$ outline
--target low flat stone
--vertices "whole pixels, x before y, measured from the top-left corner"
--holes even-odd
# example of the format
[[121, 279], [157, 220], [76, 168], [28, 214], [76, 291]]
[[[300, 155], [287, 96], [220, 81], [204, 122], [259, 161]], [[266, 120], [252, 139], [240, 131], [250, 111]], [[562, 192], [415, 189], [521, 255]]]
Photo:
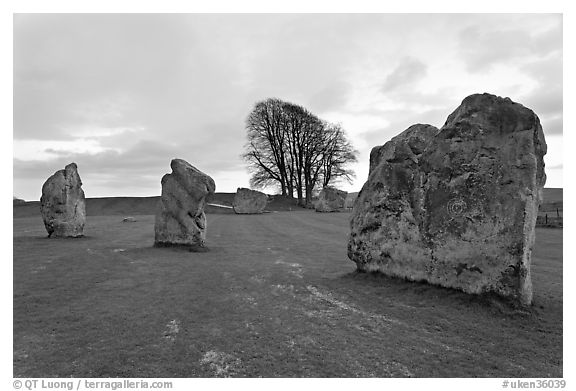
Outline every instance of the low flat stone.
[[314, 206], [316, 212], [336, 212], [340, 211], [344, 208], [347, 192], [337, 189], [333, 187], [326, 187], [322, 189]]
[[233, 208], [235, 213], [240, 214], [259, 214], [263, 213], [268, 203], [268, 196], [264, 193], [258, 191], [245, 188], [238, 188], [233, 201]]
[[345, 199], [344, 206], [347, 209], [352, 209], [356, 200], [358, 196], [358, 192], [352, 192], [347, 194]]

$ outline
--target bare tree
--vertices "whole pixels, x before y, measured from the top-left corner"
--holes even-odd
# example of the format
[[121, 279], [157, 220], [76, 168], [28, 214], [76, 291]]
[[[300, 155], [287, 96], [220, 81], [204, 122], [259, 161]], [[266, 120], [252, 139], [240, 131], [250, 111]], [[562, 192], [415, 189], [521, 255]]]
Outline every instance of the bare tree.
[[317, 153], [317, 146], [321, 140], [319, 137], [322, 122], [313, 114], [301, 106], [288, 103], [284, 106], [287, 120], [287, 140], [289, 145], [288, 152], [292, 168], [291, 172], [293, 181], [299, 204], [304, 205], [309, 199], [304, 193], [309, 184], [309, 178], [310, 162]]
[[246, 125], [248, 140], [246, 153], [242, 156], [249, 162], [252, 173], [251, 185], [258, 187], [264, 187], [274, 182], [279, 184], [282, 195], [292, 195], [291, 183], [287, 175], [285, 133], [282, 115], [283, 102], [278, 99], [271, 98], [264, 101], [258, 102], [246, 120]]
[[353, 162], [357, 162], [357, 157], [358, 151], [354, 149], [352, 145], [347, 139], [345, 133], [340, 124], [336, 125], [325, 123], [325, 129], [326, 139], [325, 143], [326, 147], [323, 157], [322, 162], [323, 187], [328, 186], [331, 182], [335, 182], [339, 180], [345, 180], [350, 183], [355, 176], [354, 172], [350, 169], [346, 169], [346, 165]]
[[353, 172], [345, 168], [346, 164], [356, 161], [356, 152], [346, 137], [341, 125], [333, 125], [321, 120], [303, 107], [276, 99], [271, 98], [257, 103], [247, 119], [246, 124], [248, 140], [243, 158], [248, 162], [251, 175], [251, 186], [260, 188], [276, 184], [284, 194], [293, 197], [295, 192], [300, 205], [311, 202], [313, 191], [320, 182], [325, 187], [332, 181], [341, 179], [352, 180]]

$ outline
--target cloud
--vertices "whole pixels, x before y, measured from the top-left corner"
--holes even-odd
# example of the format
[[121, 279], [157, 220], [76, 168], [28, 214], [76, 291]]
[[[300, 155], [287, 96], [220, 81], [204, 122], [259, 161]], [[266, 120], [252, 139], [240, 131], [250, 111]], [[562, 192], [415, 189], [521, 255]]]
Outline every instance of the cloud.
[[67, 130], [86, 123], [106, 127], [133, 126], [145, 126], [154, 132], [175, 133], [188, 125], [208, 122], [232, 116], [231, 102], [239, 96], [231, 93], [229, 80], [239, 78], [234, 60], [240, 49], [230, 50], [230, 42], [220, 47], [214, 45], [211, 39], [198, 39], [202, 33], [195, 21], [200, 16], [174, 15], [49, 15], [31, 22], [22, 15], [14, 33], [14, 116], [17, 138], [46, 139], [64, 139], [70, 137]]
[[313, 112], [321, 112], [333, 110], [340, 110], [344, 109], [351, 90], [350, 84], [342, 81], [337, 81], [320, 90], [311, 96], [308, 103], [310, 108]]
[[562, 134], [563, 122], [563, 94], [562, 57], [561, 53], [556, 53], [540, 59], [526, 63], [520, 69], [532, 77], [537, 83], [535, 87], [527, 93], [519, 97], [519, 101], [527, 107], [531, 109], [539, 116], [544, 130], [546, 134]]
[[410, 57], [406, 57], [401, 60], [399, 64], [386, 78], [382, 86], [382, 92], [389, 92], [398, 88], [413, 84], [424, 77], [426, 74], [427, 68], [426, 64], [415, 58]]
[[[244, 140], [221, 140], [217, 142], [211, 142], [212, 146], [208, 148], [197, 144], [190, 140], [177, 142], [173, 141], [141, 140], [125, 151], [111, 150], [105, 150], [94, 153], [78, 152], [65, 150], [46, 149], [53, 158], [48, 160], [28, 160], [14, 159], [14, 174], [16, 178], [21, 174], [25, 175], [42, 167], [62, 167], [72, 161], [83, 167], [84, 171], [94, 172], [103, 171], [112, 173], [125, 169], [134, 173], [140, 173], [152, 170], [156, 170], [168, 167], [171, 159], [177, 157], [186, 160], [198, 168], [207, 172], [219, 170], [238, 169], [240, 163], [237, 155], [231, 154], [227, 155], [221, 152], [231, 150], [230, 143], [240, 146]], [[239, 156], [242, 149], [238, 149]]]
[[542, 86], [537, 88], [530, 94], [522, 97], [522, 104], [534, 110], [538, 115], [543, 117], [554, 116], [561, 116], [563, 112], [563, 89], [561, 85], [559, 86]]
[[415, 113], [408, 110], [398, 110], [387, 113], [386, 117], [391, 119], [391, 122], [386, 126], [370, 132], [364, 135], [364, 139], [371, 148], [382, 145], [414, 124], [428, 124], [440, 128], [451, 111], [444, 108], [438, 108], [419, 113]]
[[115, 150], [112, 148], [104, 148], [98, 141], [91, 139], [76, 139], [72, 140], [14, 140], [13, 147], [15, 156], [23, 160], [35, 160], [44, 161], [52, 159], [57, 156], [79, 153], [89, 155], [97, 154], [106, 151]]
[[427, 122], [438, 127], [467, 94], [487, 91], [517, 100], [537, 112], [547, 134], [560, 134], [562, 126], [562, 15], [501, 14], [497, 15], [453, 14], [424, 15], [409, 14], [16, 14], [14, 20], [14, 193], [27, 197], [26, 190], [34, 194], [47, 176], [74, 158], [88, 187], [97, 183], [102, 194], [120, 195], [125, 191], [154, 192], [172, 157], [181, 157], [232, 186], [245, 167], [240, 157], [245, 141], [244, 121], [255, 103], [271, 96], [303, 105], [326, 120], [343, 123], [356, 147], [366, 156], [372, 146], [383, 143], [415, 122]]
[[541, 58], [558, 51], [562, 51], [562, 28], [557, 25], [550, 29], [543, 32], [533, 32], [526, 30], [502, 29], [485, 31], [484, 26], [474, 25], [461, 30], [459, 34], [459, 49], [469, 72], [480, 72], [485, 71], [498, 64], [508, 63], [523, 58]]
[[53, 173], [71, 162], [77, 163], [79, 172], [84, 183], [85, 190], [95, 189], [99, 195], [107, 195], [103, 189], [107, 187], [114, 190], [117, 194], [150, 195], [157, 194], [161, 177], [166, 173], [170, 172], [170, 161], [174, 158], [182, 158], [202, 171], [212, 176], [217, 173], [224, 178], [232, 176], [238, 180], [243, 180], [236, 174], [227, 174], [231, 172], [245, 171], [245, 165], [237, 156], [225, 153], [231, 148], [224, 142], [214, 144], [213, 148], [199, 147], [189, 141], [180, 143], [168, 142], [159, 142], [155, 140], [143, 140], [124, 152], [109, 150], [92, 154], [61, 151], [52, 151], [53, 158], [47, 161], [13, 159], [13, 173], [14, 181], [20, 186], [26, 182], [26, 188], [28, 192], [39, 193], [43, 183]]
[[541, 124], [545, 135], [563, 135], [563, 119], [560, 115], [560, 117], [550, 118], [551, 119], [545, 118], [541, 118]]
[[531, 60], [521, 64], [518, 64], [521, 71], [526, 73], [538, 81], [543, 85], [562, 85], [563, 79], [562, 68], [563, 70], [563, 57], [562, 52], [554, 52], [549, 55]]

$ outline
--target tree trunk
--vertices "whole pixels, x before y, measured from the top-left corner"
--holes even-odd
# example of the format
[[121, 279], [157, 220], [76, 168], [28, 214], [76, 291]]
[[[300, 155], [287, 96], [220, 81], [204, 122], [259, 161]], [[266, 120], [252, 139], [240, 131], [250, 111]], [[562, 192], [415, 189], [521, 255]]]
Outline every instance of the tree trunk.
[[306, 187], [305, 194], [306, 199], [305, 201], [306, 205], [308, 205], [312, 203], [312, 194], [314, 186], [313, 179], [311, 176], [311, 174], [308, 169], [308, 172], [305, 172], [305, 189]]
[[303, 201], [303, 190], [301, 186], [298, 186], [296, 190], [297, 190], [298, 204], [298, 205], [303, 206], [305, 206], [305, 203]]
[[306, 205], [308, 205], [312, 203], [312, 194], [313, 188], [309, 186], [306, 186], [306, 202], [305, 200]]

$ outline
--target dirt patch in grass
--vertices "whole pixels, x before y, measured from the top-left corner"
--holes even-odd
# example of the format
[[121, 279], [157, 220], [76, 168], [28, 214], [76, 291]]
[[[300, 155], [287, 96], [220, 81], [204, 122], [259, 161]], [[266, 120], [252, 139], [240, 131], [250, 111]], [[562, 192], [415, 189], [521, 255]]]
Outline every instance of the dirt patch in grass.
[[84, 238], [69, 240], [47, 239], [40, 216], [14, 219], [14, 377], [453, 377], [562, 377], [562, 229], [537, 229], [537, 241], [533, 256], [534, 306], [528, 309], [516, 308], [496, 298], [471, 296], [458, 291], [371, 274], [355, 272], [355, 265], [346, 258], [349, 213], [320, 214], [305, 210], [257, 215], [208, 215], [207, 253], [192, 253], [178, 249], [153, 247], [154, 216], [138, 215], [135, 222], [126, 225], [116, 216], [89, 217]]

